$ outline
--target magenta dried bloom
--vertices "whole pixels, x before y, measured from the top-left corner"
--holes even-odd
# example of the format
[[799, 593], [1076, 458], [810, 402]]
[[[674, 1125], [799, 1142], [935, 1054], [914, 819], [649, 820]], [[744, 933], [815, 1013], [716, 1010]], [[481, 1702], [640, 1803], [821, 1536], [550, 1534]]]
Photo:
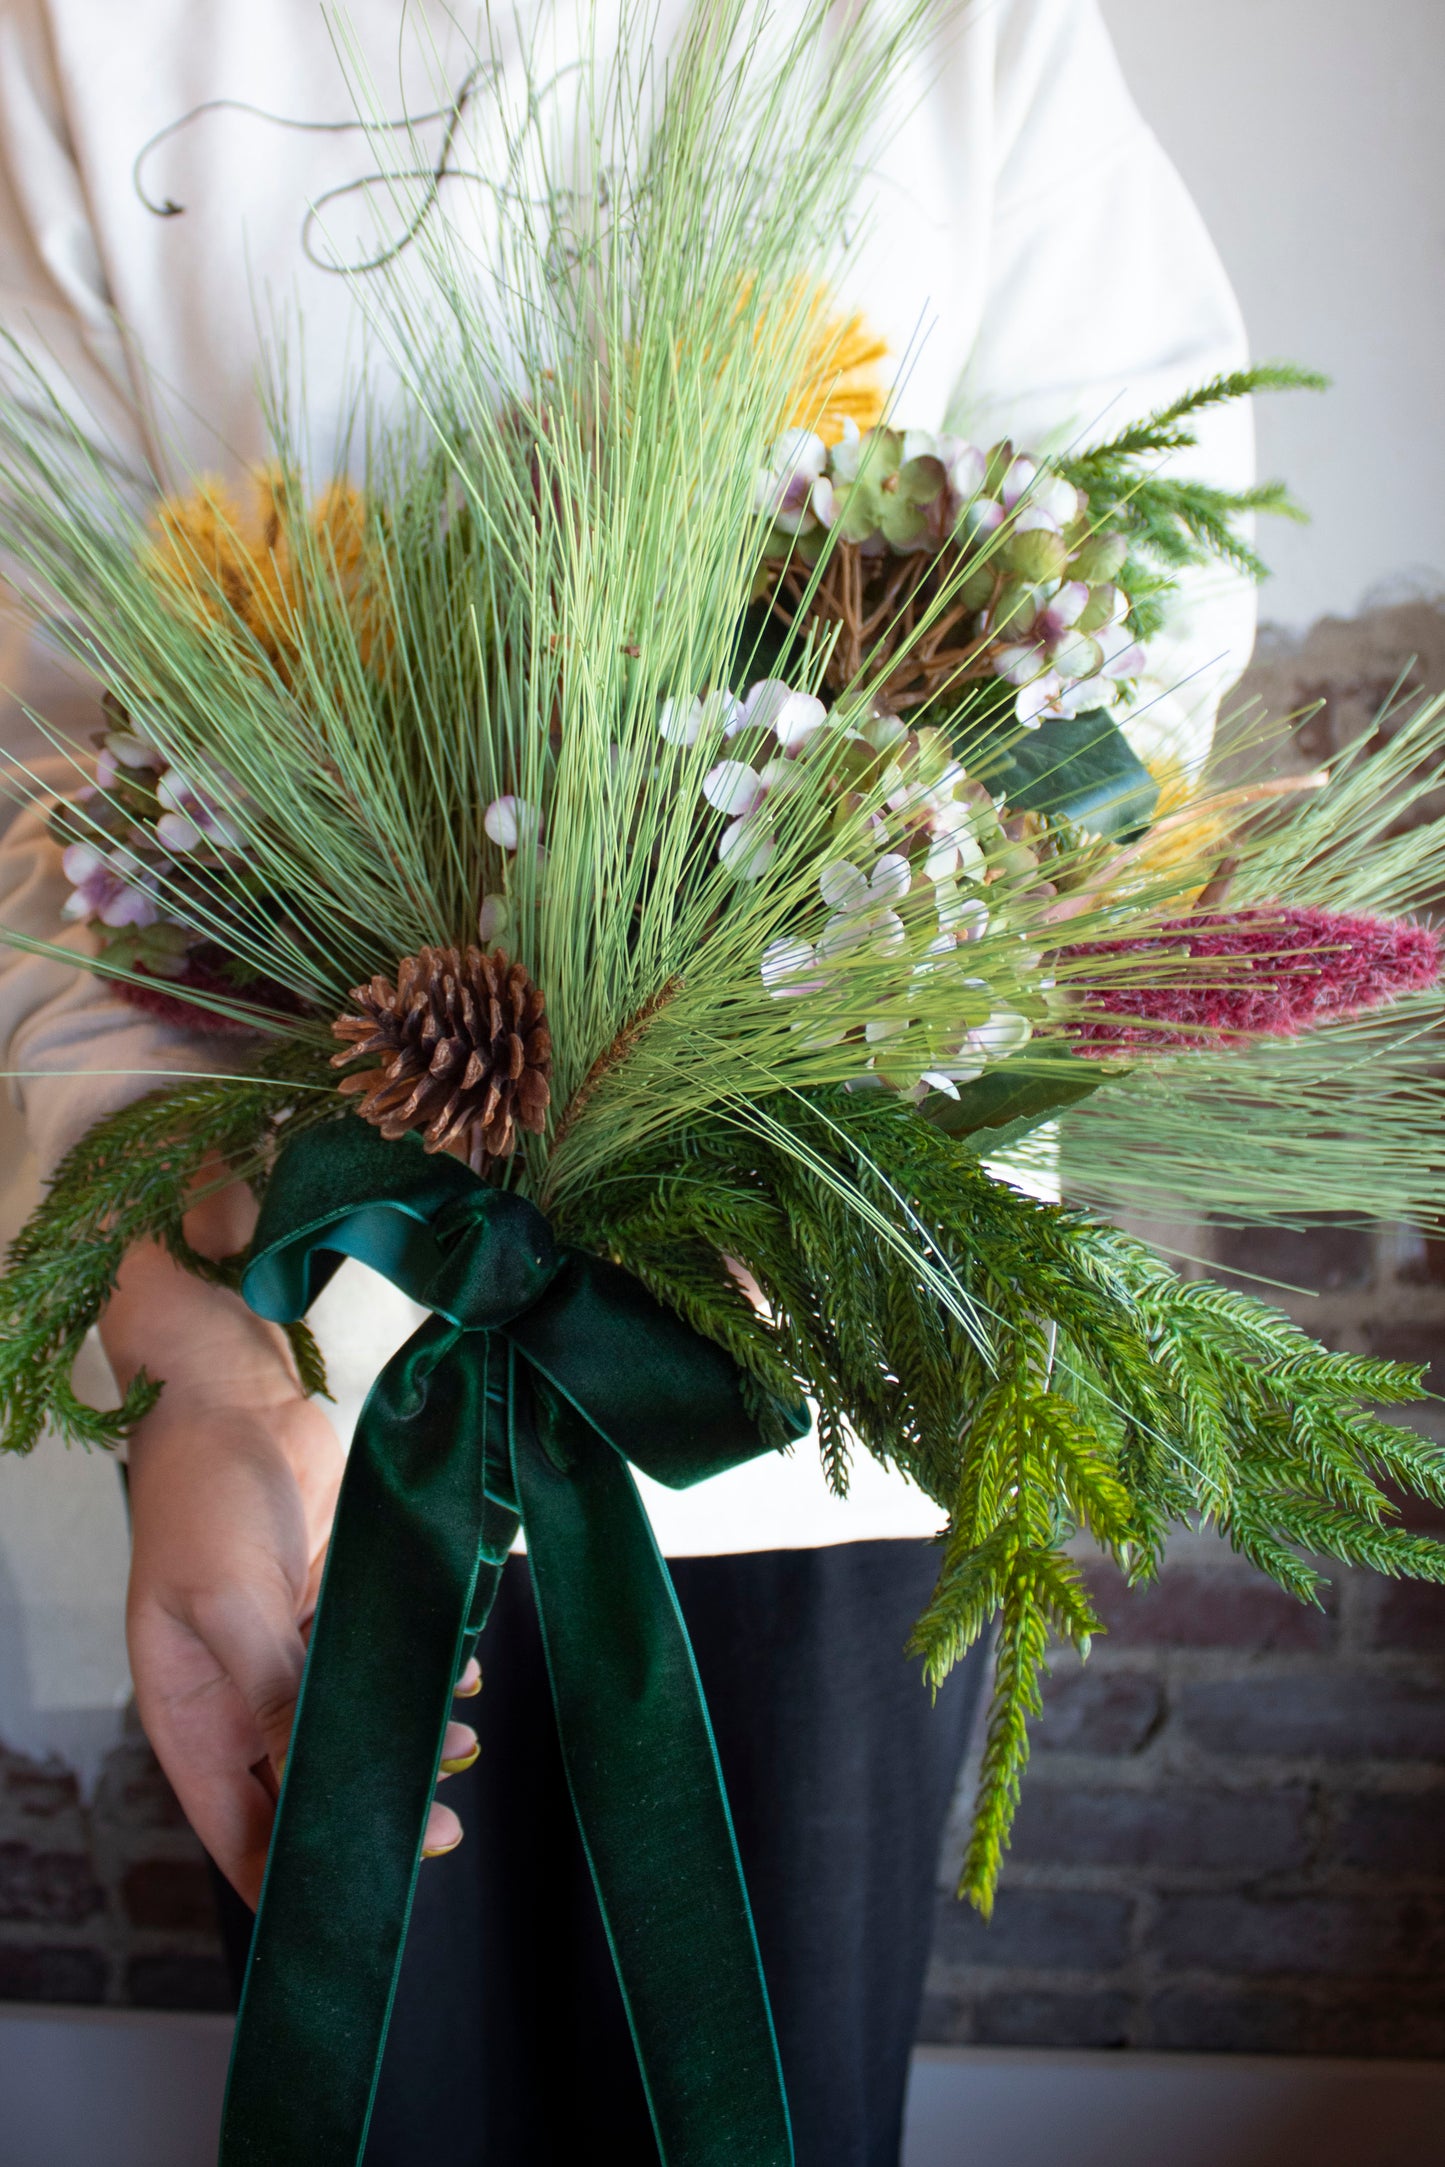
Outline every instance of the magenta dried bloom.
[[[1435, 983], [1442, 967], [1439, 935], [1415, 923], [1279, 905], [1171, 922], [1145, 938], [1075, 945], [1060, 952], [1071, 967], [1062, 978], [1078, 1004], [1069, 1026], [1081, 1054], [1216, 1048], [1241, 1035], [1292, 1037], [1327, 1020], [1371, 1009]], [[1077, 968], [1087, 958], [1098, 958], [1102, 967], [1095, 981]], [[1146, 958], [1158, 959], [1159, 975], [1152, 981]]]

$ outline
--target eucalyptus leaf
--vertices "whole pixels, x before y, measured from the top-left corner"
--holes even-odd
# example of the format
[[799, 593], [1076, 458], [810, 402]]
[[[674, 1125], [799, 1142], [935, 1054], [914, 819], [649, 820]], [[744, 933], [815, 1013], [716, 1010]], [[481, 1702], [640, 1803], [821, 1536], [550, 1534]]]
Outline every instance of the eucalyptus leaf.
[[991, 1153], [1021, 1139], [1063, 1109], [1092, 1094], [1106, 1079], [1098, 1065], [1061, 1053], [1044, 1057], [1028, 1050], [990, 1068], [975, 1081], [962, 1087], [957, 1098], [938, 1091], [925, 1100], [921, 1111], [934, 1126], [953, 1138], [980, 1137], [979, 1148]]
[[1155, 814], [1159, 788], [1117, 724], [1105, 710], [1091, 710], [1077, 717], [1054, 719], [999, 743], [965, 753], [972, 769], [994, 794], [1003, 797], [1012, 811], [1041, 813], [1099, 835], [1125, 840], [1141, 832]]

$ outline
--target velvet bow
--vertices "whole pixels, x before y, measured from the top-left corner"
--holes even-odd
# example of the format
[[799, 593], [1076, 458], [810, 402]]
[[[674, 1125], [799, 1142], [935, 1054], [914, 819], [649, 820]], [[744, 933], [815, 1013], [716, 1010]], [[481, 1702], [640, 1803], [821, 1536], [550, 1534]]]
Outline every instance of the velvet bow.
[[351, 1447], [309, 1651], [232, 2056], [221, 2167], [355, 2167], [365, 2136], [451, 1698], [519, 1526], [524, 1528], [568, 1781], [614, 1954], [662, 2158], [671, 2167], [785, 2167], [793, 2155], [771, 2015], [711, 1728], [675, 1595], [626, 1462], [679, 1489], [767, 1449], [742, 1401], [736, 1367], [614, 1265], [557, 1243], [545, 1218], [525, 1199], [482, 1182], [461, 1164], [347, 1119], [309, 1132], [285, 1149], [269, 1186], [242, 1291], [255, 1312], [278, 1323], [300, 1319], [345, 1255], [363, 1260], [432, 1312], [376, 1379]]

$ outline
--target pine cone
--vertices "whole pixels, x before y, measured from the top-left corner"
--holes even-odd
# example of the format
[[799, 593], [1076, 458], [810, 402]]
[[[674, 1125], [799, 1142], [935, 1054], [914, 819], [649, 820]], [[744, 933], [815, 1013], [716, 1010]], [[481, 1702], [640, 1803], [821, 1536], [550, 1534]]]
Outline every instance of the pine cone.
[[517, 1126], [540, 1134], [550, 1100], [551, 1041], [543, 997], [525, 968], [498, 951], [488, 955], [476, 949], [426, 948], [399, 963], [395, 988], [380, 974], [349, 996], [359, 1014], [343, 1014], [331, 1027], [348, 1049], [333, 1057], [335, 1067], [369, 1055], [380, 1055], [380, 1065], [345, 1077], [341, 1091], [361, 1094], [357, 1110], [390, 1140], [421, 1128], [429, 1152], [462, 1142], [474, 1168], [513, 1153]]

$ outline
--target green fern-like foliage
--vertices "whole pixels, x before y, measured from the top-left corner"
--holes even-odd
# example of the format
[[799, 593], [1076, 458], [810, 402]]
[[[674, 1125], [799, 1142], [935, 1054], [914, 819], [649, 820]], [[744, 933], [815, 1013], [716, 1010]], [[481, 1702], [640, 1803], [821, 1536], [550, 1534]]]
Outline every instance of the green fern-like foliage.
[[1235, 492], [1160, 470], [1168, 455], [1197, 446], [1196, 417], [1247, 396], [1274, 391], [1327, 388], [1327, 378], [1293, 365], [1275, 363], [1220, 375], [1102, 443], [1059, 461], [1060, 472], [1089, 496], [1090, 518], [1103, 530], [1123, 533], [1131, 551], [1120, 581], [1131, 600], [1130, 624], [1141, 639], [1153, 638], [1163, 625], [1166, 602], [1182, 569], [1218, 559], [1255, 580], [1267, 577], [1268, 567], [1238, 529], [1244, 515], [1268, 514], [1298, 521], [1306, 517], [1281, 482], [1269, 482]]
[[[283, 1137], [344, 1109], [333, 1088], [317, 1089], [326, 1068], [305, 1047], [289, 1044], [258, 1059], [252, 1080], [205, 1078], [154, 1093], [93, 1128], [62, 1161], [44, 1200], [11, 1246], [0, 1283], [0, 1448], [28, 1452], [47, 1428], [67, 1442], [96, 1447], [116, 1446], [155, 1403], [161, 1385], [140, 1372], [116, 1409], [95, 1409], [78, 1398], [72, 1383], [73, 1362], [111, 1295], [126, 1249], [142, 1240], [160, 1241], [190, 1271], [231, 1284], [239, 1277], [236, 1264], [212, 1264], [189, 1248], [181, 1225], [188, 1201], [208, 1173], [244, 1176], [260, 1187]], [[292, 1334], [298, 1368], [307, 1390], [325, 1390], [324, 1372], [310, 1336], [302, 1326]]]
[[[1022, 1775], [1050, 1636], [1085, 1651], [1100, 1626], [1066, 1544], [1086, 1530], [1136, 1583], [1154, 1575], [1171, 1525], [1201, 1517], [1296, 1597], [1317, 1599], [1320, 1555], [1392, 1574], [1445, 1581], [1445, 1546], [1396, 1526], [1383, 1482], [1445, 1503], [1445, 1451], [1380, 1419], [1373, 1406], [1421, 1397], [1420, 1371], [1321, 1349], [1284, 1316], [1242, 1294], [1179, 1278], [1143, 1244], [1080, 1211], [1036, 1201], [989, 1177], [969, 1153], [887, 1094], [840, 1092], [780, 1110], [762, 1129], [721, 1118], [620, 1169], [570, 1208], [564, 1232], [609, 1253], [730, 1351], [762, 1391], [813, 1398], [827, 1471], [842, 1490], [854, 1441], [907, 1472], [947, 1514], [937, 1588], [911, 1643], [934, 1686], [998, 1618], [994, 1692], [962, 1891], [989, 1911]], [[751, 1302], [724, 1258], [734, 1258], [757, 1284], [763, 1307]]]
[[[998, 1620], [994, 1688], [962, 1891], [991, 1909], [1052, 1638], [1085, 1652], [1100, 1625], [1067, 1545], [1082, 1530], [1136, 1582], [1153, 1576], [1172, 1525], [1201, 1517], [1292, 1594], [1317, 1599], [1320, 1557], [1445, 1582], [1445, 1546], [1395, 1525], [1384, 1484], [1445, 1504], [1445, 1451], [1373, 1411], [1421, 1396], [1420, 1371], [1323, 1349], [1265, 1304], [1209, 1283], [1182, 1281], [1146, 1246], [1082, 1211], [1040, 1202], [989, 1176], [970, 1150], [888, 1092], [839, 1090], [728, 1109], [685, 1126], [561, 1196], [552, 1215], [560, 1237], [613, 1258], [737, 1361], [757, 1414], [808, 1395], [828, 1476], [841, 1493], [859, 1447], [907, 1473], [940, 1508], [939, 1580], [911, 1642], [933, 1687]], [[71, 1385], [72, 1364], [132, 1241], [160, 1239], [186, 1267], [235, 1283], [240, 1260], [210, 1266], [186, 1245], [181, 1212], [194, 1180], [244, 1175], [262, 1187], [279, 1148], [303, 1126], [348, 1116], [317, 1050], [291, 1044], [265, 1054], [248, 1082], [205, 1078], [154, 1095], [97, 1126], [63, 1164], [45, 1202], [14, 1246], [0, 1293], [0, 1440], [26, 1451], [45, 1427], [84, 1445], [112, 1446], [153, 1406], [160, 1384], [141, 1376], [115, 1411], [86, 1407]], [[295, 1344], [307, 1386], [325, 1384], [304, 1328]]]

